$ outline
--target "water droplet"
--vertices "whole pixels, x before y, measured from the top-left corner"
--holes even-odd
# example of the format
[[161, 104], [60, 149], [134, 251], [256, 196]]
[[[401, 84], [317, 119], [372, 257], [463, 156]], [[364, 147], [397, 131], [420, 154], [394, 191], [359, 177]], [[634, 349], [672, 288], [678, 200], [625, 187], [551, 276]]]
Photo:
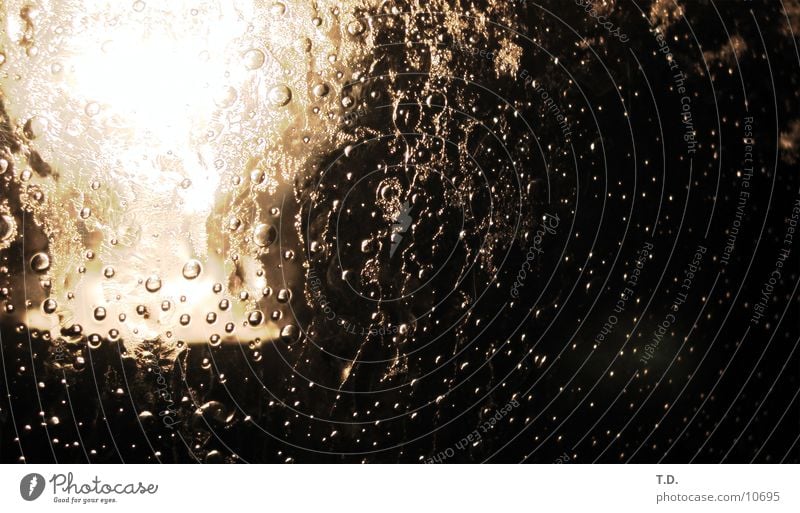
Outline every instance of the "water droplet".
[[42, 117], [38, 116], [34, 116], [25, 124], [24, 131], [26, 136], [31, 139], [35, 139], [42, 136], [47, 132], [49, 125], [48, 120]]
[[236, 89], [230, 86], [222, 88], [216, 95], [214, 98], [214, 102], [216, 106], [222, 109], [228, 108], [232, 106], [236, 101], [238, 97], [238, 93]]
[[247, 317], [248, 323], [252, 326], [258, 326], [263, 320], [263, 315], [261, 311], [255, 310], [249, 313]]
[[283, 85], [279, 85], [273, 87], [268, 94], [271, 104], [278, 107], [287, 105], [291, 101], [292, 97], [292, 92], [287, 86]]
[[277, 295], [277, 298], [278, 302], [282, 303], [286, 303], [290, 301], [291, 297], [291, 291], [288, 289], [280, 289]]
[[104, 320], [106, 318], [107, 314], [106, 309], [103, 307], [97, 307], [94, 311], [94, 316], [95, 320], [100, 321]]
[[86, 116], [93, 117], [100, 113], [100, 106], [98, 103], [94, 102], [90, 102], [86, 105], [85, 110]]
[[146, 6], [145, 2], [141, 0], [136, 0], [133, 4], [133, 10], [137, 12], [142, 12]]
[[352, 36], [357, 36], [363, 33], [365, 29], [364, 24], [359, 20], [353, 20], [348, 24], [347, 29], [348, 33]]
[[91, 210], [89, 207], [85, 207], [81, 209], [79, 214], [81, 219], [88, 219], [91, 215]]
[[261, 50], [257, 49], [250, 49], [244, 53], [243, 57], [243, 61], [245, 65], [248, 69], [254, 70], [258, 69], [262, 67], [265, 61], [265, 54]]
[[314, 86], [312, 91], [314, 95], [318, 97], [322, 97], [326, 96], [329, 92], [329, 88], [326, 84], [322, 83], [319, 83]]
[[271, 12], [275, 15], [283, 15], [286, 11], [286, 5], [280, 2], [276, 2], [272, 5], [271, 10]]
[[157, 276], [153, 275], [155, 276], [151, 276], [146, 280], [145, 285], [146, 290], [152, 293], [156, 292], [161, 289], [162, 284], [161, 279]]
[[192, 260], [187, 261], [183, 268], [182, 273], [184, 278], [188, 280], [192, 280], [196, 278], [201, 274], [202, 270], [202, 266], [200, 262], [194, 259], [190, 259]]
[[281, 329], [280, 335], [282, 340], [287, 343], [291, 343], [296, 341], [298, 337], [299, 333], [299, 329], [293, 324], [288, 324]]
[[253, 239], [256, 245], [263, 247], [268, 247], [277, 239], [277, 230], [272, 225], [260, 224], [253, 230]]
[[87, 337], [87, 345], [90, 349], [95, 350], [100, 348], [102, 344], [102, 337], [98, 334], [92, 334]]
[[186, 326], [191, 322], [191, 318], [190, 315], [186, 314], [182, 314], [179, 319], [180, 324], [184, 326]]
[[206, 321], [208, 324], [212, 324], [215, 322], [216, 322], [217, 317], [216, 313], [212, 312], [209, 312], [206, 317]]
[[56, 311], [58, 306], [56, 300], [51, 298], [47, 298], [42, 304], [42, 308], [45, 314], [52, 314]]
[[107, 278], [109, 279], [114, 277], [115, 273], [115, 269], [111, 266], [107, 266], [103, 271], [103, 275]]
[[30, 266], [33, 271], [41, 273], [45, 272], [49, 269], [50, 265], [50, 259], [48, 255], [43, 252], [39, 252], [32, 257], [30, 261]]

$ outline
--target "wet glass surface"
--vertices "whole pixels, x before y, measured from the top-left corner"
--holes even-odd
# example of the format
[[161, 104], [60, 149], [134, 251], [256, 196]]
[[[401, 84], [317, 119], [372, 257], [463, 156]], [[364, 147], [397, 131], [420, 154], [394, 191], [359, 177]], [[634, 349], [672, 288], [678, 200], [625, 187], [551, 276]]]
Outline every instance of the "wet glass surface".
[[798, 216], [797, 3], [764, 2], [756, 13], [735, 2], [588, 2], [252, 1], [113, 2], [96, 0], [0, 1], [0, 280], [3, 371], [0, 428], [1, 460], [36, 462], [437, 462], [798, 461], [798, 263], [793, 235]]

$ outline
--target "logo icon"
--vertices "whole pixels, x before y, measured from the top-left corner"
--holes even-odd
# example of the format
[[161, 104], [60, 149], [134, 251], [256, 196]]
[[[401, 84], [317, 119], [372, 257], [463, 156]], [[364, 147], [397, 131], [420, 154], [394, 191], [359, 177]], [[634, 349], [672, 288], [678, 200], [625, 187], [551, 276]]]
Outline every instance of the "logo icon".
[[37, 473], [32, 473], [23, 477], [20, 483], [20, 493], [23, 499], [27, 501], [33, 501], [40, 497], [45, 487], [45, 480], [43, 476]]
[[410, 215], [409, 215], [412, 208], [407, 200], [401, 206], [393, 217], [393, 223], [391, 227], [391, 239], [390, 258], [392, 258], [403, 239], [402, 235], [406, 233], [413, 221]]

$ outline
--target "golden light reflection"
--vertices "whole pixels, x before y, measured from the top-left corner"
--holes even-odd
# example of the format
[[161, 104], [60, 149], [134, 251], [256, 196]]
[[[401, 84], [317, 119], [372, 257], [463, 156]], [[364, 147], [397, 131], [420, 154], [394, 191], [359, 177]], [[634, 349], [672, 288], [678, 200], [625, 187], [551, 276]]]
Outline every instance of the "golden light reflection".
[[[64, 327], [80, 326], [82, 333], [111, 333], [126, 341], [129, 348], [145, 340], [185, 341], [228, 340], [275, 339], [288, 321], [269, 320], [267, 296], [289, 286], [302, 273], [297, 265], [282, 265], [277, 247], [253, 243], [253, 230], [264, 223], [277, 224], [281, 214], [291, 227], [292, 210], [275, 215], [275, 204], [304, 160], [337, 137], [324, 129], [325, 118], [307, 119], [311, 100], [336, 102], [333, 94], [320, 100], [311, 93], [310, 73], [332, 84], [344, 63], [345, 48], [339, 43], [338, 24], [325, 33], [307, 20], [332, 16], [315, 3], [265, 5], [256, 1], [144, 3], [91, 0], [31, 2], [12, 0], [2, 4], [0, 88], [6, 113], [16, 124], [24, 148], [12, 158], [22, 190], [42, 190], [43, 202], [28, 201], [27, 210], [48, 237], [49, 268], [29, 275], [26, 292], [31, 304], [25, 320], [32, 327], [49, 330], [56, 338]], [[314, 137], [301, 152], [290, 150], [315, 121]], [[51, 173], [31, 172], [32, 154], [46, 162]], [[183, 271], [188, 262], [196, 262], [197, 275], [188, 279]], [[49, 296], [49, 306], [38, 307]], [[36, 281], [48, 283], [42, 291]], [[237, 188], [250, 188], [244, 196]]]

